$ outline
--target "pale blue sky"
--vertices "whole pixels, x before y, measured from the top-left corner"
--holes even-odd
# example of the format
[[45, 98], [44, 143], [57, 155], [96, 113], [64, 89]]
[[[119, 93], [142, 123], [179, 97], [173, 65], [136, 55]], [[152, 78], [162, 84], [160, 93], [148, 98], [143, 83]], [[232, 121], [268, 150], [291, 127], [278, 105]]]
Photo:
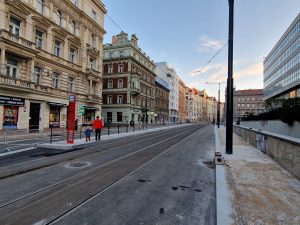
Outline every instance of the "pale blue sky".
[[[227, 45], [223, 50], [200, 74], [195, 72], [204, 66], [213, 55], [228, 41], [228, 0], [222, 0], [114, 0], [103, 0], [110, 17], [129, 35], [135, 33], [139, 39], [139, 46], [156, 62], [165, 61], [175, 68], [177, 73], [188, 86], [200, 89], [206, 89], [209, 95], [217, 96], [217, 85], [205, 85], [205, 80], [209, 82], [221, 82], [227, 80]], [[263, 59], [270, 51], [300, 11], [300, 0], [235, 0], [234, 7], [234, 74], [235, 78], [234, 82], [237, 89], [263, 88]], [[120, 33], [120, 29], [106, 16], [105, 21], [105, 29], [107, 33], [104, 39], [104, 43], [111, 42], [111, 36]], [[224, 99], [225, 83], [221, 91], [221, 99]]]

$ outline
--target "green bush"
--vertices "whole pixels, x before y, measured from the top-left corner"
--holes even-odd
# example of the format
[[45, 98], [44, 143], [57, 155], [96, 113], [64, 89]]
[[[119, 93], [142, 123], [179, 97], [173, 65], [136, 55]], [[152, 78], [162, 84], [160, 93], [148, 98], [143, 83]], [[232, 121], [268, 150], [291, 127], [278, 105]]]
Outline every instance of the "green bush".
[[262, 113], [258, 115], [249, 115], [245, 117], [242, 119], [243, 121], [264, 120], [280, 120], [290, 125], [293, 125], [294, 121], [296, 121], [300, 122], [300, 98], [296, 97], [297, 98], [292, 98], [284, 100], [285, 99], [279, 99], [281, 100], [276, 99], [272, 101], [272, 100], [267, 101], [267, 107], [270, 109], [266, 112]]

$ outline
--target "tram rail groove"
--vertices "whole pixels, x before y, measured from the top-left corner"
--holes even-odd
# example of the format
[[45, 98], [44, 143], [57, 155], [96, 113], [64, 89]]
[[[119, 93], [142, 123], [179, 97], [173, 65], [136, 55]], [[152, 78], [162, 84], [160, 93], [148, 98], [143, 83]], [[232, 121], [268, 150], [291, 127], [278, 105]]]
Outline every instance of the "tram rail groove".
[[[106, 147], [134, 140], [138, 140], [138, 142], [156, 138], [157, 136], [166, 135], [173, 132], [173, 130], [167, 130], [162, 133], [152, 132], [145, 134], [141, 135], [146, 136], [146, 139], [141, 140], [141, 136], [135, 137], [128, 140], [128, 139], [116, 141], [112, 143], [104, 143], [103, 145], [93, 146], [83, 149], [76, 151], [67, 152], [59, 155], [54, 156], [50, 158], [47, 158], [47, 161], [45, 161], [45, 158], [41, 158], [16, 164], [10, 165], [11, 166], [0, 167], [0, 181], [4, 179], [9, 179], [18, 176], [30, 173], [42, 169], [63, 163], [67, 161], [70, 161], [83, 158], [89, 156], [103, 152], [103, 150], [95, 149], [101, 147]], [[154, 137], [147, 138], [150, 134], [154, 136]], [[184, 129], [183, 127], [179, 127], [178, 130]], [[25, 167], [29, 164], [28, 168]]]
[[[43, 188], [29, 194], [21, 197], [17, 199], [11, 201], [0, 205], [0, 208], [2, 208], [9, 205], [26, 198], [55, 186], [68, 181], [72, 179], [80, 177], [88, 174], [105, 166], [120, 160], [122, 160], [122, 159], [135, 154], [144, 150], [152, 147], [159, 144], [167, 141], [182, 134], [182, 133], [181, 133], [161, 141], [157, 143], [155, 143], [149, 146], [147, 146], [143, 148], [123, 156], [119, 157], [101, 165], [97, 166], [85, 171], [70, 177], [66, 179], [60, 181], [56, 183]], [[109, 150], [111, 149], [101, 152], [102, 153], [106, 153], [104, 152], [111, 151]], [[190, 131], [187, 131], [183, 133], [189, 132]]]
[[[32, 221], [32, 216], [43, 217], [38, 219], [44, 219], [44, 215], [40, 215], [40, 211], [37, 212], [38, 205], [43, 203], [43, 207], [44, 213], [48, 214], [52, 210], [57, 215], [53, 216], [47, 217], [48, 223], [55, 220], [67, 212], [91, 198], [113, 184], [132, 173], [168, 150], [172, 148], [179, 143], [177, 141], [181, 142], [199, 129], [199, 127], [197, 128], [191, 129], [141, 149], [116, 159], [111, 161], [106, 164], [92, 170], [88, 172], [89, 176], [83, 176], [88, 174], [85, 172], [79, 176], [81, 179], [75, 179], [79, 177], [68, 179], [69, 184], [63, 184], [63, 182], [52, 187], [24, 198], [16, 202], [17, 207], [11, 204], [6, 206], [5, 208], [1, 208], [1, 211], [6, 209], [5, 216], [0, 219], [0, 224], [7, 224], [8, 220], [14, 218], [18, 221], [29, 222], [28, 225], [39, 221]], [[72, 193], [78, 191], [77, 198], [72, 200], [76, 203], [72, 203], [64, 204], [73, 198]], [[29, 197], [37, 195], [37, 199], [30, 199]], [[111, 177], [110, 173], [115, 173], [115, 177]], [[178, 137], [180, 136], [184, 137], [180, 140]], [[85, 195], [80, 194], [81, 190]], [[43, 196], [39, 196], [38, 194], [44, 194]], [[31, 206], [31, 211], [27, 208]], [[55, 201], [59, 198], [60, 202]], [[43, 201], [48, 203], [44, 205]], [[152, 148], [155, 146], [159, 146], [156, 148]], [[147, 153], [145, 149], [149, 149]], [[23, 200], [23, 204], [19, 202]]]

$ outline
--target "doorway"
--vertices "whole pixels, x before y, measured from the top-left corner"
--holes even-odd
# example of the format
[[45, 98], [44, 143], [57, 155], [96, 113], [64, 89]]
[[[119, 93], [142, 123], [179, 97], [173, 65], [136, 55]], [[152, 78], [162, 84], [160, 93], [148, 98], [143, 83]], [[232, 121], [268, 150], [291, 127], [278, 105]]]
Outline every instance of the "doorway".
[[32, 130], [34, 129], [37, 130], [39, 129], [40, 117], [40, 104], [38, 103], [30, 103], [30, 114], [29, 125], [29, 129]]

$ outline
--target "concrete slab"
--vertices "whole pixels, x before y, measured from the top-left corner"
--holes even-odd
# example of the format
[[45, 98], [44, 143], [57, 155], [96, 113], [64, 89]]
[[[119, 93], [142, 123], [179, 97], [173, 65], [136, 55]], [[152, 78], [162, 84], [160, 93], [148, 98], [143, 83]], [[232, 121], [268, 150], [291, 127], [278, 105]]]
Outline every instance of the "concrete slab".
[[[300, 224], [300, 217], [299, 213], [300, 205], [300, 181], [293, 175], [287, 171], [269, 157], [244, 141], [237, 135], [233, 134], [233, 155], [225, 155], [225, 141], [226, 129], [222, 127], [216, 131], [219, 143], [218, 151], [222, 151], [227, 165], [225, 169], [225, 174], [221, 171], [217, 172], [217, 184], [220, 178], [223, 182], [226, 176], [227, 185], [219, 189], [223, 190], [232, 194], [231, 203], [231, 218], [234, 222], [225, 222], [218, 219], [222, 225], [233, 224], [289, 224], [291, 225]], [[221, 205], [220, 198], [218, 198], [217, 208], [225, 207]], [[219, 211], [218, 217], [223, 218], [222, 211]], [[225, 211], [225, 216], [230, 216]]]

